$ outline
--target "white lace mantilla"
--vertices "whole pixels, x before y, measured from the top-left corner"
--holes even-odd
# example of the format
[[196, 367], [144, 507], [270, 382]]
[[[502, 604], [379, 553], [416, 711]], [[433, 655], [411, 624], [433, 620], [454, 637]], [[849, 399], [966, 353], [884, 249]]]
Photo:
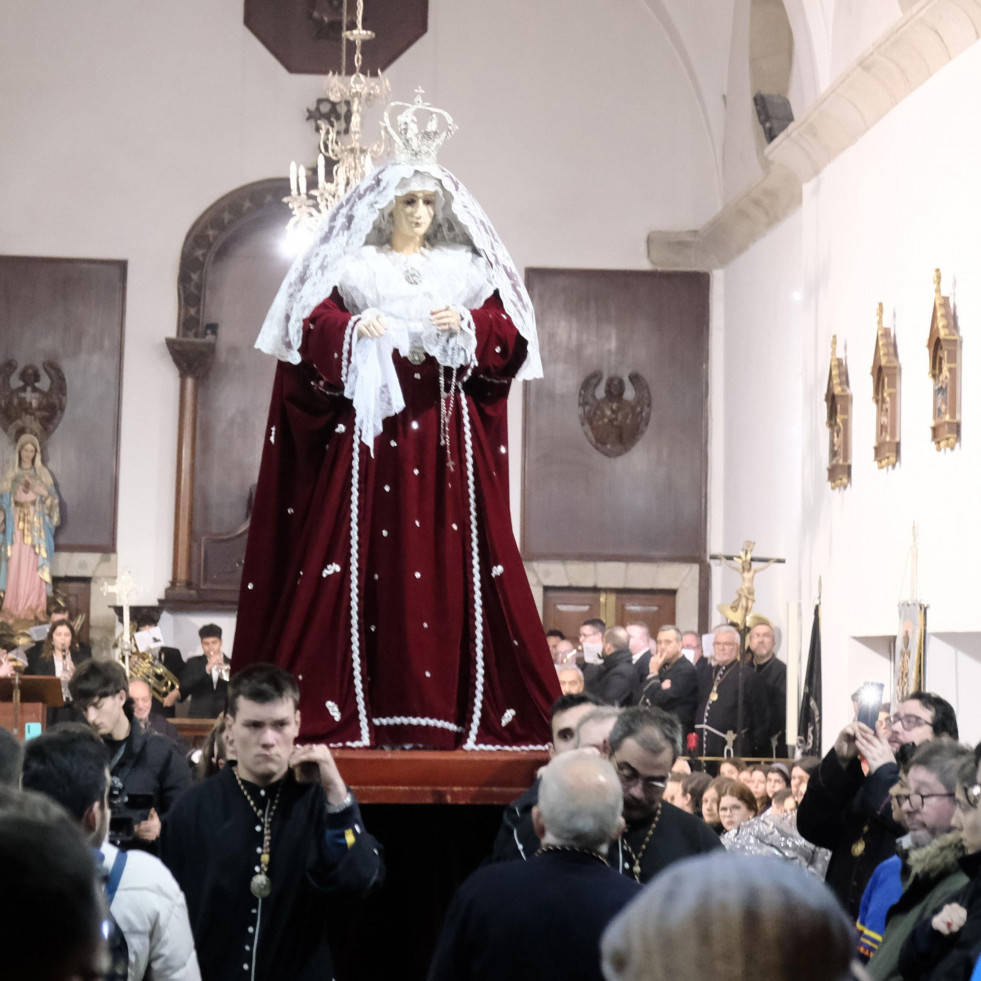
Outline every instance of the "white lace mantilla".
[[[425, 352], [447, 368], [462, 368], [471, 363], [476, 350], [476, 338], [468, 309], [481, 306], [492, 293], [484, 260], [462, 246], [447, 245], [406, 256], [385, 247], [365, 246], [341, 264], [337, 285], [347, 308], [362, 321], [382, 314], [388, 329], [382, 337], [360, 337], [354, 341], [344, 389], [354, 406], [358, 434], [370, 449], [381, 431], [384, 419], [403, 410], [405, 403], [392, 359], [394, 350], [406, 357], [413, 351]], [[430, 311], [443, 306], [453, 306], [461, 316], [462, 326], [460, 332], [440, 331], [430, 321]], [[410, 282], [403, 272], [410, 267], [417, 282]]]
[[518, 379], [538, 378], [542, 374], [534, 312], [522, 278], [488, 218], [469, 191], [448, 171], [436, 165], [389, 164], [373, 172], [331, 209], [308, 248], [293, 262], [265, 319], [255, 346], [281, 359], [298, 364], [303, 321], [338, 283], [342, 266], [366, 245], [387, 241], [384, 228], [375, 226], [395, 197], [396, 190], [418, 173], [440, 184], [443, 203], [435, 232], [435, 244], [462, 245], [478, 254], [485, 263], [485, 278], [491, 290], [498, 289], [505, 309], [528, 344], [528, 354], [517, 374]]

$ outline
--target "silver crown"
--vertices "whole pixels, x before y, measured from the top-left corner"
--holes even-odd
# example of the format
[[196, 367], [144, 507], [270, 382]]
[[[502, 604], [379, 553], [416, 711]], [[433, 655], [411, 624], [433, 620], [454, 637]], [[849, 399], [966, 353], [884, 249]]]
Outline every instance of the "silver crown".
[[[383, 115], [383, 125], [392, 138], [396, 158], [399, 162], [412, 164], [435, 163], [437, 154], [445, 142], [454, 135], [458, 128], [449, 113], [423, 101], [423, 90], [417, 87], [414, 103], [392, 102]], [[403, 108], [396, 117], [394, 127], [390, 119], [389, 110]], [[420, 128], [424, 113], [428, 114], [424, 127]]]

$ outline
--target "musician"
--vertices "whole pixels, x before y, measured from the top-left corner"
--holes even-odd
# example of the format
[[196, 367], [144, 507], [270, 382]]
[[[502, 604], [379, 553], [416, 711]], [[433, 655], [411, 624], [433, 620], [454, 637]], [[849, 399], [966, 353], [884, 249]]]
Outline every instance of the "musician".
[[129, 677], [129, 695], [133, 702], [134, 722], [139, 725], [146, 731], [153, 731], [168, 739], [187, 757], [192, 750], [173, 724], [161, 714], [152, 711], [153, 704], [158, 704], [152, 696], [150, 685], [143, 679], [136, 677]]
[[[150, 647], [147, 652], [179, 681], [185, 667], [185, 661], [179, 649], [168, 646]], [[161, 700], [152, 697], [150, 711], [154, 716], [170, 719], [176, 715], [175, 705], [182, 695], [178, 684]], [[151, 613], [142, 613], [146, 609], [158, 611], [157, 606], [148, 608], [134, 608], [135, 620], [135, 631], [138, 633], [151, 630], [158, 626], [158, 619]]]
[[218, 625], [211, 623], [204, 626], [198, 631], [203, 653], [188, 660], [181, 676], [180, 699], [190, 698], [189, 717], [213, 719], [225, 709], [226, 698], [231, 660], [222, 652], [222, 630]]

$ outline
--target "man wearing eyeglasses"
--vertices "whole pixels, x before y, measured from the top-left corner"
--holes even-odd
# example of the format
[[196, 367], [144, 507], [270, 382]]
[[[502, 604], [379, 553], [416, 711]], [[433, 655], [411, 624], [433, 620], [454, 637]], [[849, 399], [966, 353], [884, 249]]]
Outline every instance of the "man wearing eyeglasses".
[[973, 752], [948, 738], [924, 742], [910, 759], [907, 776], [893, 789], [892, 795], [909, 832], [897, 841], [897, 854], [882, 862], [876, 869], [865, 890], [858, 919], [859, 951], [872, 957], [868, 969], [874, 981], [898, 978], [900, 952], [907, 937], [918, 922], [943, 904], [968, 881], [958, 863], [963, 851], [959, 835], [952, 830], [956, 809], [956, 791], [959, 770], [967, 759], [973, 762]]
[[981, 757], [981, 744], [977, 744], [971, 761], [966, 761], [959, 772], [954, 823], [962, 842], [965, 853], [960, 865], [968, 877], [967, 883], [944, 905], [931, 916], [918, 924], [904, 946], [900, 960], [900, 966], [904, 978], [961, 979], [979, 977], [978, 963], [981, 959], [981, 786], [979, 772]]
[[798, 809], [798, 830], [809, 842], [833, 851], [825, 879], [852, 917], [858, 918], [862, 894], [873, 872], [880, 863], [895, 854], [896, 839], [906, 831], [892, 818], [890, 790], [900, 778], [895, 755], [903, 744], [919, 744], [943, 735], [958, 739], [956, 716], [950, 704], [933, 693], [917, 692], [899, 705], [895, 714], [887, 719], [885, 739], [864, 724], [856, 721], [845, 726], [809, 784]]
[[610, 865], [640, 883], [646, 883], [669, 864], [680, 859], [722, 847], [718, 837], [705, 822], [663, 801], [663, 794], [681, 745], [682, 733], [680, 722], [672, 715], [658, 708], [632, 707], [622, 710], [609, 736], [610, 759], [617, 771], [623, 794], [623, 814], [627, 827], [610, 851]]

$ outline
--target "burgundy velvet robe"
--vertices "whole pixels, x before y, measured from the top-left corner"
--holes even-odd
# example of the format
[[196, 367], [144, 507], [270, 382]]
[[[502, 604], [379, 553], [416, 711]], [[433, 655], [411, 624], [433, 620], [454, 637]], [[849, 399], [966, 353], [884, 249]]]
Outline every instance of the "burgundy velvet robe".
[[[356, 746], [416, 746], [439, 749], [538, 746], [548, 742], [550, 706], [560, 689], [512, 530], [508, 486], [507, 397], [511, 381], [525, 357], [526, 345], [495, 294], [472, 315], [477, 337], [477, 368], [464, 384], [463, 417], [457, 396], [449, 422], [451, 470], [445, 447], [440, 447], [439, 365], [429, 356], [418, 366], [396, 353], [393, 357], [407, 407], [387, 420], [371, 455], [363, 442], [358, 445], [357, 573], [352, 577], [351, 538], [354, 411], [341, 386], [342, 350], [350, 316], [336, 290], [305, 322], [300, 365], [280, 362], [276, 374], [242, 582], [232, 671], [256, 661], [271, 661], [294, 673], [300, 681], [302, 738]], [[475, 537], [472, 533], [466, 431], [470, 432]], [[352, 578], [356, 611], [352, 622]]]

